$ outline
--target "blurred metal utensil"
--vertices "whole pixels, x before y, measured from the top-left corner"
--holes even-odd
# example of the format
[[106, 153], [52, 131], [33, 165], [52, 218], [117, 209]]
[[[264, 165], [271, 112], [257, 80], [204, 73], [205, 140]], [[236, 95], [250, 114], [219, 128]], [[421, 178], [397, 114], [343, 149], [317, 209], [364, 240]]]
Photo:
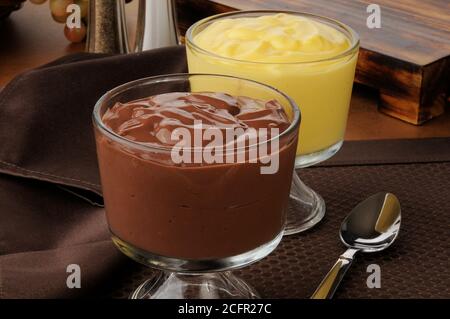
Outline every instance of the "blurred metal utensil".
[[86, 51], [97, 53], [128, 53], [129, 51], [128, 37], [125, 16], [124, 0], [92, 0], [89, 5], [88, 35], [86, 45]]
[[162, 47], [175, 45], [179, 44], [176, 20], [175, 3], [171, 0], [140, 0], [139, 4], [139, 8], [137, 28], [135, 51], [138, 52], [154, 49]]

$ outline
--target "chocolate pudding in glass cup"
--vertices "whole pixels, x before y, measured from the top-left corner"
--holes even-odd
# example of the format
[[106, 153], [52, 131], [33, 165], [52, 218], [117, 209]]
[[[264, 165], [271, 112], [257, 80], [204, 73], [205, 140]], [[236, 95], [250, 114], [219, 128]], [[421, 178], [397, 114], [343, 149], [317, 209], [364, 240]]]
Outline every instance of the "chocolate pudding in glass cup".
[[114, 243], [125, 254], [138, 262], [159, 270], [133, 293], [132, 298], [255, 298], [258, 294], [248, 285], [228, 271], [245, 266], [263, 258], [276, 248], [282, 237], [296, 152], [300, 115], [298, 108], [290, 98], [277, 90], [261, 83], [228, 76], [193, 74], [179, 74], [142, 79], [125, 84], [106, 93], [97, 103], [93, 115], [99, 165], [107, 218]]

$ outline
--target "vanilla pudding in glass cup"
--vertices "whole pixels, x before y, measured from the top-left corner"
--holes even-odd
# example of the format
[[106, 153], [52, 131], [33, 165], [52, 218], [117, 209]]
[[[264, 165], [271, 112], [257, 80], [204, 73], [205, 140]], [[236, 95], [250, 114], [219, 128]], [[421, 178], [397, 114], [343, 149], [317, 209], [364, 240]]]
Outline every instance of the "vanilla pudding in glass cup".
[[[189, 73], [211, 73], [237, 76], [254, 80], [273, 86], [293, 98], [302, 110], [302, 121], [297, 149], [295, 167], [299, 168], [311, 166], [332, 157], [342, 146], [345, 132], [359, 48], [359, 37], [353, 29], [333, 19], [306, 13], [283, 11], [240, 11], [216, 15], [202, 20], [191, 26], [186, 34], [186, 42]], [[285, 235], [304, 231], [316, 225], [325, 215], [325, 203], [321, 196], [303, 183], [294, 170]]]

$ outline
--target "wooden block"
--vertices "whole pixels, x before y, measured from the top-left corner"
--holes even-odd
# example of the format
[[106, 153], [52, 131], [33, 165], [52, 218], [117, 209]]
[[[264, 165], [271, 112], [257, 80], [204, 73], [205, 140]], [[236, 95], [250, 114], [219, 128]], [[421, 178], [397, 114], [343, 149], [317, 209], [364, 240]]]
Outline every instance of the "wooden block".
[[449, 59], [442, 59], [436, 62], [425, 66], [421, 66], [413, 64], [390, 57], [386, 57], [368, 50], [361, 50], [358, 62], [355, 80], [360, 83], [370, 86], [379, 90], [380, 95], [379, 104], [379, 110], [384, 113], [413, 124], [421, 124], [432, 118], [444, 113], [448, 89]]
[[357, 31], [361, 39], [361, 46], [355, 81], [379, 89], [379, 109], [384, 113], [413, 124], [421, 124], [430, 119], [444, 113], [450, 90], [449, 76], [450, 72], [450, 0], [395, 0], [377, 0], [381, 8], [382, 29], [369, 29], [366, 25], [366, 7], [373, 1], [367, 0], [276, 0], [176, 0], [179, 24], [183, 33], [193, 23], [205, 17], [218, 13], [236, 10], [268, 9], [302, 11], [330, 17], [341, 21], [349, 25]]

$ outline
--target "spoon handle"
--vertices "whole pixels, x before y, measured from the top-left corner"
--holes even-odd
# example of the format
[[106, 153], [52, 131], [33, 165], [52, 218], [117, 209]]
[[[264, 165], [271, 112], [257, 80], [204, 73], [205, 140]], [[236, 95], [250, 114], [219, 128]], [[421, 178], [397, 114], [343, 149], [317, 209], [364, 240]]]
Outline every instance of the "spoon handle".
[[311, 299], [331, 299], [335, 292], [343, 277], [352, 263], [354, 255], [358, 251], [357, 249], [349, 248], [346, 252], [342, 254], [331, 269], [327, 274], [311, 297]]

